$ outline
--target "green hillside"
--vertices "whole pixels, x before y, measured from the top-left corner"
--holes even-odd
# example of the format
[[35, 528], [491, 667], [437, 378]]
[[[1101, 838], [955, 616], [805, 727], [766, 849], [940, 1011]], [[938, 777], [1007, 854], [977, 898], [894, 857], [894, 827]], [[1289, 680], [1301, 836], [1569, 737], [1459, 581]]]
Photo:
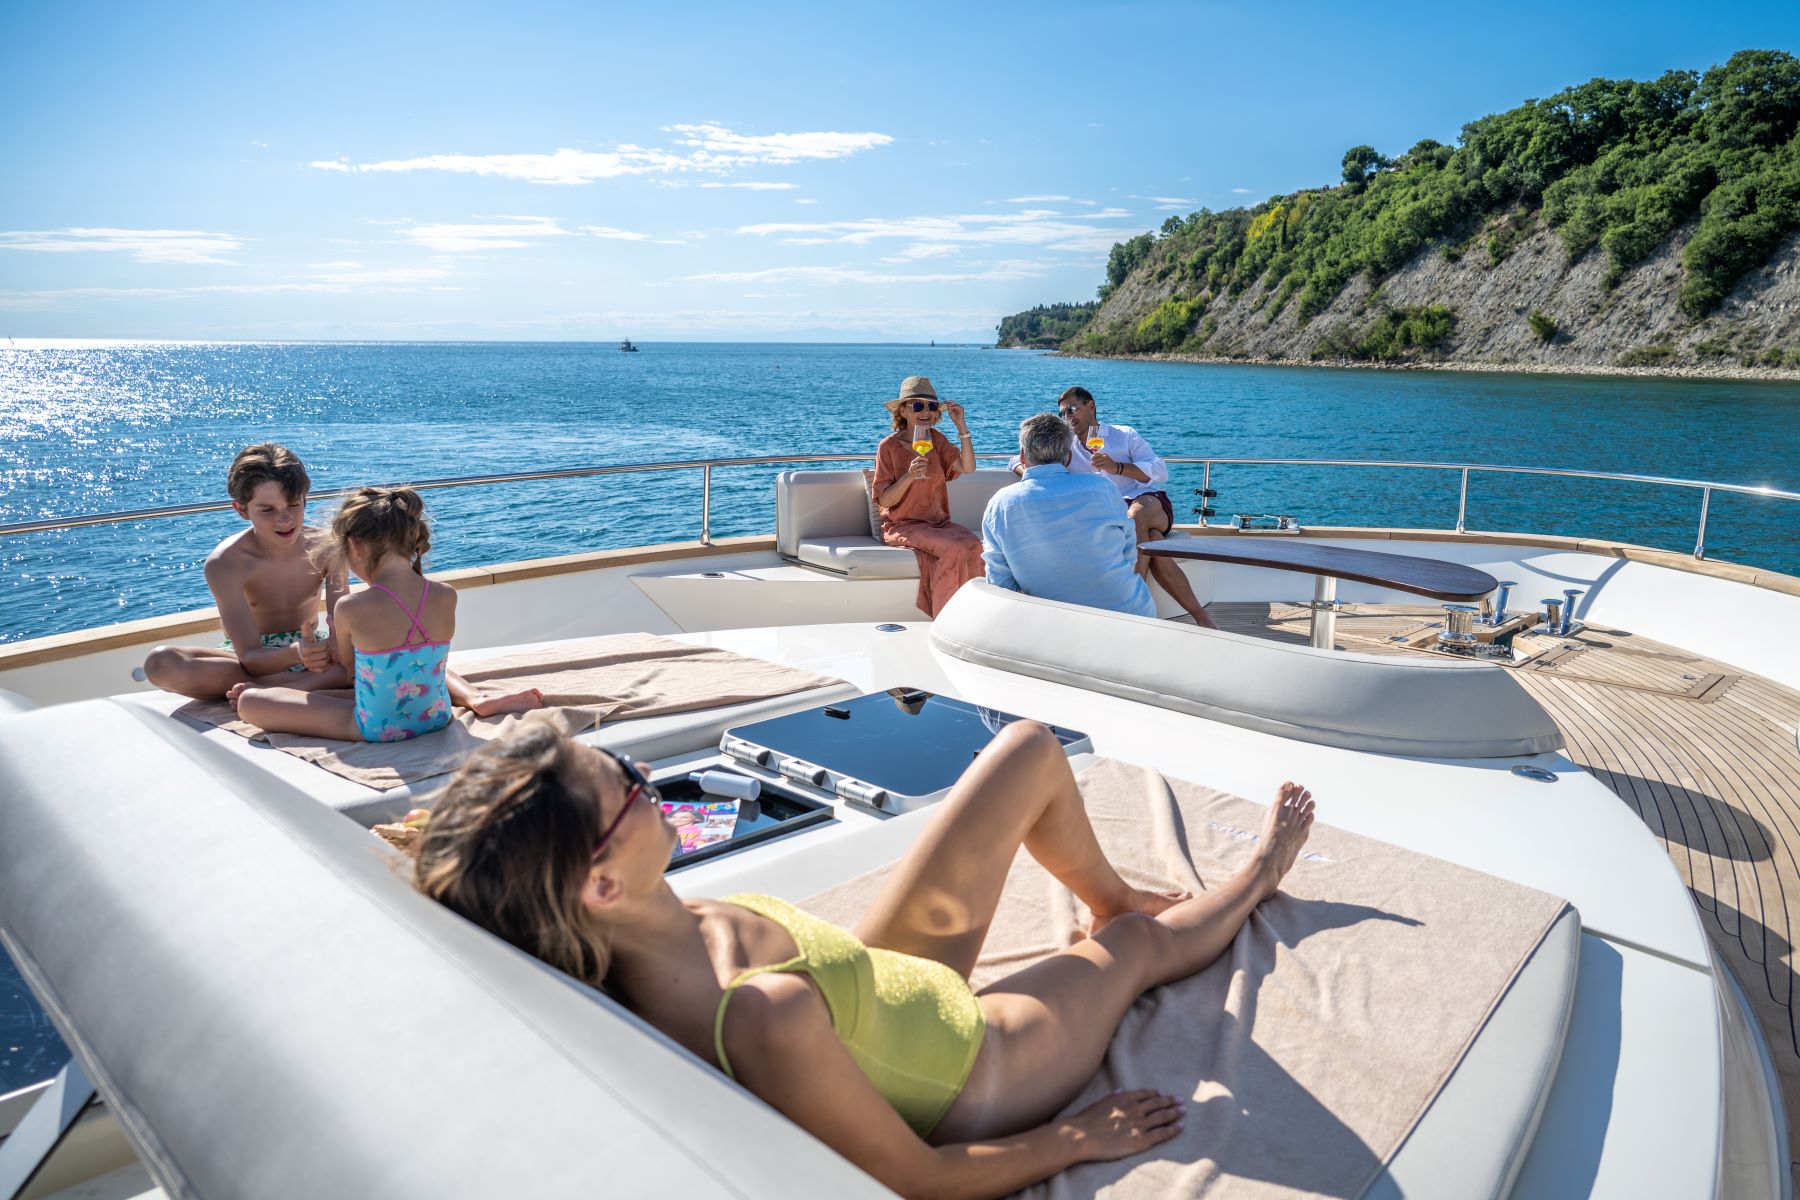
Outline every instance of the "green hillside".
[[1029, 310], [1006, 317], [999, 324], [996, 344], [1001, 347], [1055, 348], [1079, 331], [1090, 321], [1100, 307], [1099, 301], [1038, 305]]
[[[1466, 124], [1455, 148], [1425, 139], [1393, 159], [1365, 145], [1344, 154], [1341, 182], [1222, 212], [1202, 210], [1111, 248], [1102, 302], [1137, 272], [1164, 296], [1150, 312], [1108, 321], [1106, 308], [1066, 345], [1095, 354], [1175, 351], [1204, 341], [1207, 307], [1265, 281], [1268, 320], [1293, 304], [1304, 321], [1323, 311], [1359, 271], [1377, 283], [1434, 243], [1453, 261], [1467, 255], [1498, 265], [1527, 230], [1548, 224], [1570, 258], [1603, 253], [1609, 288], [1688, 220], [1698, 222], [1680, 257], [1679, 309], [1694, 321], [1710, 314], [1744, 273], [1764, 263], [1800, 221], [1800, 61], [1785, 52], [1746, 50], [1705, 72], [1671, 71], [1651, 81], [1598, 79]], [[1423, 309], [1394, 313], [1378, 344], [1333, 346], [1351, 357], [1387, 357], [1384, 348], [1411, 347], [1445, 336], [1455, 320]]]

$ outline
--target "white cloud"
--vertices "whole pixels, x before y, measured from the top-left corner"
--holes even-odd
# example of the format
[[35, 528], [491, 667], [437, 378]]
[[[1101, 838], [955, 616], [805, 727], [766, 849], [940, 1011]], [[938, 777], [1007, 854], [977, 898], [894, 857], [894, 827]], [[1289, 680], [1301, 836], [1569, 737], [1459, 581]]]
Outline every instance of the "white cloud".
[[128, 252], [139, 262], [188, 264], [230, 262], [225, 256], [238, 251], [247, 240], [234, 235], [185, 230], [141, 230], [75, 227], [49, 231], [0, 231], [0, 248], [53, 253], [92, 252]]
[[703, 189], [781, 190], [797, 190], [800, 185], [788, 182], [763, 182], [759, 181], [729, 182], [708, 181], [698, 185]]
[[737, 233], [759, 236], [777, 236], [790, 245], [850, 244], [866, 245], [879, 240], [896, 239], [925, 244], [1033, 246], [1051, 250], [1079, 253], [1102, 253], [1123, 237], [1131, 237], [1137, 230], [1077, 223], [1130, 215], [1116, 208], [1068, 219], [1049, 209], [1028, 209], [1015, 213], [918, 217], [891, 219], [878, 218], [818, 223], [780, 222], [740, 226]]
[[801, 161], [840, 158], [893, 142], [889, 135], [870, 132], [807, 132], [791, 134], [744, 135], [714, 124], [666, 126], [665, 131], [686, 135], [675, 140], [679, 149], [654, 148], [625, 143], [608, 152], [560, 148], [551, 153], [471, 154], [439, 154], [355, 164], [341, 159], [312, 161], [313, 168], [343, 173], [437, 171], [500, 177], [547, 185], [575, 185], [624, 176], [694, 172], [725, 173], [737, 167], [761, 164], [785, 165]]
[[797, 198], [794, 202], [800, 205], [814, 205], [820, 202], [815, 198]]
[[613, 240], [634, 241], [649, 241], [651, 235], [607, 226], [581, 226], [579, 231], [598, 238]]
[[1042, 195], [1031, 195], [1008, 198], [1005, 203], [1065, 202], [1071, 201], [1071, 196], [1057, 194], [1046, 194]]
[[251, 146], [260, 149], [268, 148], [269, 143], [253, 139], [249, 142]]
[[960, 248], [954, 244], [936, 243], [914, 243], [901, 251], [898, 256], [883, 259], [883, 262], [902, 263], [946, 256], [957, 253]]
[[1252, 189], [1244, 187], [1235, 187], [1230, 190], [1235, 194], [1251, 194]]
[[425, 224], [413, 225], [402, 230], [403, 235], [414, 244], [442, 253], [458, 253], [526, 247], [537, 244], [535, 239], [575, 236], [574, 231], [564, 228], [551, 218], [533, 218], [525, 220], [513, 220], [503, 224]]
[[688, 134], [679, 144], [696, 148], [696, 158], [733, 165], [755, 162], [790, 163], [803, 160], [836, 159], [891, 143], [894, 139], [888, 135], [871, 132], [808, 132], [792, 134], [742, 135], [715, 124], [688, 125], [678, 124], [664, 127], [665, 131]]
[[771, 268], [755, 271], [709, 273], [686, 276], [687, 281], [725, 283], [807, 283], [828, 285], [849, 284], [883, 284], [978, 282], [1023, 279], [1042, 275], [1041, 264], [1030, 262], [1003, 262], [983, 271], [959, 273], [909, 274], [881, 273], [846, 267], [800, 266]]

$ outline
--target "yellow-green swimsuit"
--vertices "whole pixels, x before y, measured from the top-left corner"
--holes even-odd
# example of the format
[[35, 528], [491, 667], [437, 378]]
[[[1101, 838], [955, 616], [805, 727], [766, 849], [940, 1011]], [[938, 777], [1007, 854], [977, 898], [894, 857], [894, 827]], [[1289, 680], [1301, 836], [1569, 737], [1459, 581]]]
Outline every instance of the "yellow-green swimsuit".
[[726, 986], [715, 1016], [715, 1049], [720, 1066], [734, 1079], [724, 1048], [723, 1027], [726, 1008], [735, 989], [754, 976], [768, 972], [805, 974], [815, 983], [827, 1005], [834, 1031], [871, 1083], [921, 1137], [930, 1135], [963, 1087], [974, 1064], [986, 1028], [982, 1010], [967, 982], [956, 971], [936, 961], [865, 945], [852, 934], [776, 898], [758, 894], [740, 894], [724, 900], [774, 921], [791, 935], [799, 952], [791, 961], [743, 971]]

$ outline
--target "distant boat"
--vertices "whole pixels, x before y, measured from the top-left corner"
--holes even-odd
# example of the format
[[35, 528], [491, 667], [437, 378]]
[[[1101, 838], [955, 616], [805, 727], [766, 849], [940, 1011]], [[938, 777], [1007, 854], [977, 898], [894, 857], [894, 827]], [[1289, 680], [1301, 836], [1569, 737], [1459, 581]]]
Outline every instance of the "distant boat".
[[620, 352], [636, 352], [640, 349], [628, 339], [621, 341], [618, 348]]

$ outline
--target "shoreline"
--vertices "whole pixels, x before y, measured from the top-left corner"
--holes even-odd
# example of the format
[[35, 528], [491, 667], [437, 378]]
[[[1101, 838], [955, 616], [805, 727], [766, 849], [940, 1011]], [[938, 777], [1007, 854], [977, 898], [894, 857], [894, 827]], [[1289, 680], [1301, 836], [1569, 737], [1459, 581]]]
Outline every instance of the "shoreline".
[[1228, 358], [1167, 353], [1124, 355], [1104, 355], [1058, 350], [1047, 352], [1057, 357], [1103, 361], [1129, 361], [1231, 366], [1265, 366], [1394, 371], [1642, 378], [1784, 383], [1800, 382], [1800, 369], [1778, 368], [1748, 368], [1738, 365], [1655, 367], [1629, 367], [1616, 365], [1497, 363], [1446, 360], [1380, 363], [1345, 359], [1300, 359], [1269, 357]]

